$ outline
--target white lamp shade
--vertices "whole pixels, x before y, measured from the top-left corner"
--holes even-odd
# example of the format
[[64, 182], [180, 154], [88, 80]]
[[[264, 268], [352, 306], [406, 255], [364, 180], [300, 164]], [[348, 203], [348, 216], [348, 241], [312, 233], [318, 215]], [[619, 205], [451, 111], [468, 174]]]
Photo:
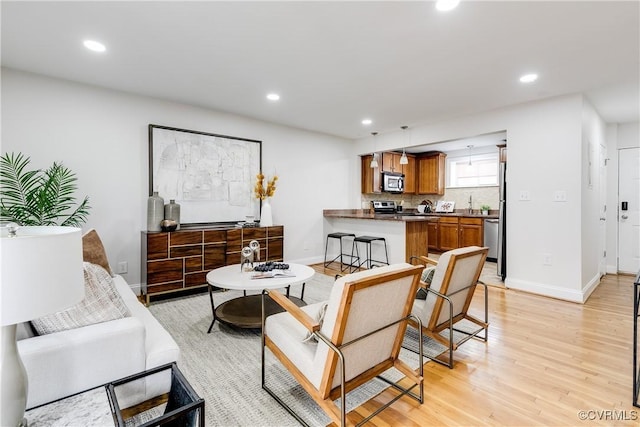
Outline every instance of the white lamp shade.
[[1, 266], [0, 275], [0, 321], [3, 326], [15, 324], [37, 318], [47, 314], [63, 310], [81, 301], [84, 297], [84, 285], [82, 239], [80, 228], [56, 226], [31, 226], [19, 228], [15, 237], [9, 237], [6, 229], [2, 228], [0, 251]]

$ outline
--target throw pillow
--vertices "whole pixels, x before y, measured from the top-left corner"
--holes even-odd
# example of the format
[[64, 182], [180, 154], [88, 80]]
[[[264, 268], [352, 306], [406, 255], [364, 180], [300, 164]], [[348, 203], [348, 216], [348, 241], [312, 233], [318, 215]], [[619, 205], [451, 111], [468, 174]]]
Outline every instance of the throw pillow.
[[[319, 324], [321, 329], [328, 305], [328, 302], [325, 302], [321, 307], [320, 309], [316, 315], [316, 320]], [[317, 339], [315, 335], [311, 332], [307, 332], [307, 333], [305, 337], [302, 341], [303, 342], [307, 342], [312, 341], [317, 342]]]
[[32, 320], [32, 325], [38, 334], [42, 335], [108, 321], [130, 316], [130, 312], [116, 288], [112, 278], [105, 269], [98, 265], [84, 262], [83, 266], [84, 270], [85, 298], [79, 303], [65, 310]]
[[[436, 267], [426, 267], [423, 271], [421, 278], [421, 281], [427, 284], [428, 287], [431, 284]], [[416, 295], [416, 299], [425, 300], [427, 295], [427, 291], [423, 288], [419, 288]]]
[[113, 274], [109, 264], [105, 249], [99, 236], [95, 229], [91, 229], [85, 233], [82, 238], [83, 254], [83, 260], [90, 263], [100, 265], [111, 275]]

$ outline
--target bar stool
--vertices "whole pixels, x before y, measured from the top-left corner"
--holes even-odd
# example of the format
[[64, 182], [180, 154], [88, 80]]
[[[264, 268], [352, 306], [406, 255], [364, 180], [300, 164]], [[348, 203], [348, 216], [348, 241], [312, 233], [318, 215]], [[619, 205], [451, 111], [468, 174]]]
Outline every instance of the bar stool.
[[[327, 234], [325, 249], [324, 260], [324, 267], [327, 267], [336, 260], [340, 259], [340, 270], [343, 271], [347, 270], [352, 265], [354, 257], [353, 258], [353, 253], [344, 253], [343, 248], [342, 239], [352, 237], [350, 238], [355, 238], [355, 234], [351, 233], [337, 232]], [[340, 248], [339, 253], [336, 257], [329, 261], [327, 261], [327, 257], [328, 245], [330, 238], [337, 239], [339, 240]], [[348, 264], [344, 263], [343, 257], [350, 257], [351, 262]]]
[[[389, 265], [388, 252], [387, 250], [386, 239], [382, 237], [372, 236], [359, 236], [354, 238], [353, 243], [351, 255], [352, 255], [352, 259], [357, 257], [357, 262], [351, 265], [352, 269], [351, 272], [358, 270], [361, 267], [366, 264], [368, 269], [372, 268], [372, 262]], [[376, 241], [381, 241], [384, 245], [386, 261], [372, 259], [372, 242]], [[366, 257], [364, 261], [360, 261], [359, 251], [357, 243], [364, 243], [366, 246]], [[357, 255], [354, 258], [354, 248]]]

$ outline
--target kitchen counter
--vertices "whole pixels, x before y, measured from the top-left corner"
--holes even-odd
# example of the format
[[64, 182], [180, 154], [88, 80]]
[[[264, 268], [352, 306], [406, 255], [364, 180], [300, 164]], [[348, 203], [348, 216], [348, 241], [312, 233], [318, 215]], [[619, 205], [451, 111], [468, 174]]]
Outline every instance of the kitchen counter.
[[499, 218], [498, 214], [492, 212], [488, 215], [483, 215], [480, 213], [469, 213], [462, 211], [458, 211], [451, 213], [420, 213], [412, 209], [406, 211], [394, 213], [375, 213], [368, 209], [326, 209], [322, 212], [325, 218], [340, 218], [363, 219], [373, 220], [396, 221], [405, 221], [409, 222], [418, 221], [433, 221], [440, 217], [460, 217], [471, 218], [494, 219]]

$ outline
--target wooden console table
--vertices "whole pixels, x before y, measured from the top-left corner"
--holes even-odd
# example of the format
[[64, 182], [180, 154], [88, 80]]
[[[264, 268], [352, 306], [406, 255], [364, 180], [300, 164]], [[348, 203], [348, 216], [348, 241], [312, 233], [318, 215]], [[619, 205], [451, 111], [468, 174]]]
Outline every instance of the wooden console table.
[[187, 228], [171, 232], [153, 232], [143, 231], [141, 237], [141, 292], [147, 304], [153, 296], [175, 293], [207, 287], [206, 274], [213, 269], [228, 265], [239, 263], [241, 249], [252, 240], [257, 240], [260, 244], [260, 261], [283, 261], [284, 249], [284, 226], [272, 226], [270, 227], [250, 227], [244, 228], [230, 227], [226, 229], [206, 227], [200, 228]]

